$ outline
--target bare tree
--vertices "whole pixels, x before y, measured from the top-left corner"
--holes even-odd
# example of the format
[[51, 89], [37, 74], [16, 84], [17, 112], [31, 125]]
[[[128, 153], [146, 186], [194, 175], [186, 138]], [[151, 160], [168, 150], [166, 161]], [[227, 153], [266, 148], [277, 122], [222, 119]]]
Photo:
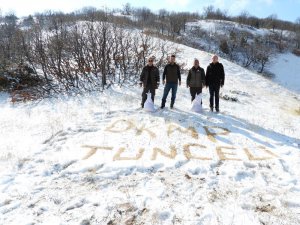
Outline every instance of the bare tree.
[[254, 45], [252, 44], [247, 44], [245, 45], [244, 45], [241, 51], [242, 59], [242, 65], [246, 68], [248, 68], [251, 64], [255, 63], [256, 59], [256, 50]]
[[24, 18], [22, 25], [26, 27], [31, 28], [34, 24], [35, 23], [34, 19], [32, 15], [27, 16], [29, 17]]
[[267, 26], [273, 30], [273, 33], [278, 26], [278, 16], [275, 14], [270, 15], [269, 18], [268, 16], [266, 20], [267, 22]]
[[297, 17], [296, 23], [296, 27], [295, 31], [296, 35], [295, 36], [296, 48], [299, 49], [300, 49], [300, 16], [298, 19]]
[[135, 9], [135, 13], [134, 13], [137, 19], [142, 26], [145, 26], [151, 24], [151, 22], [153, 22], [155, 18], [155, 16], [149, 8], [144, 7], [142, 8], [137, 8]]
[[272, 48], [271, 48], [265, 43], [263, 38], [256, 38], [255, 43], [255, 60], [259, 67], [259, 71], [257, 72], [261, 73], [264, 71], [265, 67], [270, 61], [270, 60], [274, 55]]
[[214, 12], [215, 10], [213, 6], [211, 5], [209, 6], [208, 6], [203, 9], [204, 13], [203, 14], [206, 19], [213, 19]]
[[218, 8], [216, 9], [215, 10], [214, 6], [211, 5], [204, 8], [204, 18], [209, 19], [226, 20], [228, 19], [227, 11], [223, 11]]
[[160, 9], [158, 14], [159, 26], [161, 34], [165, 34], [164, 33], [167, 28], [169, 14], [168, 11], [167, 11], [164, 9]]
[[248, 24], [247, 22], [250, 15], [249, 12], [245, 11], [242, 11], [238, 17], [237, 18], [238, 22], [240, 25], [247, 24]]
[[3, 18], [2, 11], [1, 7], [0, 9], [0, 22], [2, 22]]
[[125, 15], [131, 15], [132, 11], [132, 7], [131, 7], [130, 3], [127, 3], [123, 5], [123, 8], [122, 13]]

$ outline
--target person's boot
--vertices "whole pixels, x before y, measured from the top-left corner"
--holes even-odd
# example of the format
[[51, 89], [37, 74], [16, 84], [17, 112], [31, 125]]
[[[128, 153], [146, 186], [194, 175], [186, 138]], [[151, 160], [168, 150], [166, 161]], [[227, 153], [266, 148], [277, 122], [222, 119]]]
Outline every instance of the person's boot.
[[161, 109], [163, 109], [165, 106], [165, 101], [162, 101], [161, 105]]
[[173, 109], [174, 107], [174, 101], [171, 101], [170, 108]]
[[210, 106], [210, 111], [213, 112], [213, 106]]

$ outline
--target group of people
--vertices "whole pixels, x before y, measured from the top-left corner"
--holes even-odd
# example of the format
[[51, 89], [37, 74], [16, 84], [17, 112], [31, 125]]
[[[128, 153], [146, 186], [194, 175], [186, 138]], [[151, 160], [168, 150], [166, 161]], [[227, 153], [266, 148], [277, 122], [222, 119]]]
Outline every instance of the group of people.
[[[189, 70], [186, 82], [187, 88], [190, 88], [191, 100], [193, 101], [196, 95], [202, 93], [203, 87], [208, 87], [210, 95], [210, 110], [213, 111], [214, 109], [219, 113], [219, 93], [220, 89], [224, 84], [225, 78], [225, 74], [223, 65], [218, 60], [218, 56], [214, 55], [212, 58], [212, 62], [208, 65], [206, 71], [201, 67], [198, 59], [194, 59], [193, 67]], [[164, 90], [161, 105], [162, 110], [165, 106], [167, 97], [170, 91], [172, 94], [171, 99], [170, 108], [174, 107], [178, 85], [181, 86], [181, 77], [180, 66], [176, 63], [175, 59], [176, 59], [175, 55], [170, 55], [168, 64], [165, 66], [162, 78], [162, 82], [164, 86]], [[150, 92], [152, 101], [154, 102], [155, 90], [158, 89], [160, 82], [159, 70], [154, 64], [154, 58], [150, 57], [146, 66], [144, 67], [140, 76], [140, 84], [143, 88], [142, 97], [142, 101], [141, 106], [144, 107], [144, 104], [147, 98], [147, 93]]]

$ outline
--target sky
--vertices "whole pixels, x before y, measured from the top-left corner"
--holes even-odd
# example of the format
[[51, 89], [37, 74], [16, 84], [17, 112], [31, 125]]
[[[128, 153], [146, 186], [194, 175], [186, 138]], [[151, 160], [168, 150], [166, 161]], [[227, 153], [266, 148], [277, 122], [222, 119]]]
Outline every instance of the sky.
[[226, 11], [231, 15], [238, 15], [243, 11], [247, 11], [252, 15], [260, 18], [264, 18], [272, 14], [276, 14], [279, 19], [295, 22], [296, 18], [300, 18], [300, 0], [0, 0], [0, 9], [2, 15], [13, 12], [19, 17], [26, 16], [30, 14], [34, 14], [36, 12], [42, 12], [49, 10], [68, 12], [74, 11], [85, 7], [92, 6], [98, 8], [122, 8], [127, 3], [134, 7], [147, 7], [155, 11], [164, 8], [169, 11], [186, 11], [203, 13], [203, 8], [212, 5], [216, 8], [219, 8]]

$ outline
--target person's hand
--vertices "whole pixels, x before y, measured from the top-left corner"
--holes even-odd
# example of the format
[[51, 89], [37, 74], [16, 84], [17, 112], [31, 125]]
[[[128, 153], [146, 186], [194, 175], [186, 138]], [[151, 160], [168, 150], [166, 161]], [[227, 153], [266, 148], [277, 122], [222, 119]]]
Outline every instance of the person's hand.
[[163, 80], [163, 85], [165, 85], [165, 80]]

